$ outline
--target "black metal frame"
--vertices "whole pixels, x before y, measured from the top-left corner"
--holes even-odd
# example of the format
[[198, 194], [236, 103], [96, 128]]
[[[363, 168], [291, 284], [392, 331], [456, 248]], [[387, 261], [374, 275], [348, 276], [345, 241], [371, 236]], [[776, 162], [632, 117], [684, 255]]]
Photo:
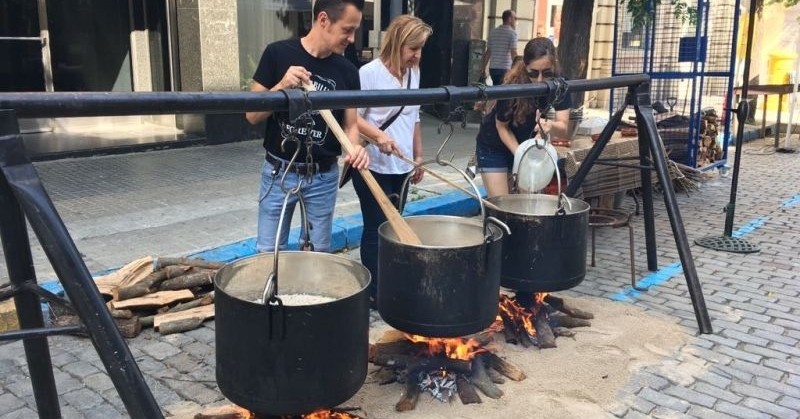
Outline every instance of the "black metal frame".
[[[38, 410], [41, 417], [59, 417], [60, 412], [46, 335], [83, 332], [89, 335], [129, 413], [135, 418], [158, 418], [162, 415], [129, 349], [121, 336], [74, 243], [25, 152], [16, 117], [56, 117], [228, 112], [247, 110], [289, 111], [298, 107], [320, 109], [449, 103], [451, 107], [459, 103], [527, 96], [548, 96], [555, 92], [556, 82], [548, 82], [523, 85], [506, 85], [491, 87], [447, 87], [407, 90], [309, 92], [306, 96], [279, 92], [195, 93], [177, 92], [131, 93], [16, 93], [0, 94], [0, 231], [11, 282], [11, 290], [0, 292], [0, 298], [14, 296], [22, 331], [0, 335], [0, 340], [23, 338]], [[635, 108], [638, 123], [641, 178], [648, 266], [651, 271], [657, 269], [653, 198], [650, 170], [655, 171], [662, 186], [663, 194], [700, 332], [712, 334], [712, 327], [674, 193], [651, 108], [649, 76], [633, 75], [591, 80], [567, 81], [569, 92], [629, 87], [627, 103]], [[39, 298], [70, 307], [70, 303], [39, 288], [36, 281], [26, 227], [26, 216], [62, 283], [68, 299], [86, 327], [45, 328]], [[624, 108], [614, 114], [583, 162], [566, 191], [573, 197], [611, 138], [622, 117]]]

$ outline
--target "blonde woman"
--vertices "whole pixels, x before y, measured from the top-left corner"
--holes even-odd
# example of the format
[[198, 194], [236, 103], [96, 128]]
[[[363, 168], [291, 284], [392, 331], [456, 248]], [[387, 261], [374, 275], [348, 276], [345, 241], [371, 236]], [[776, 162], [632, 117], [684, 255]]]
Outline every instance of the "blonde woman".
[[[361, 133], [378, 142], [378, 147], [367, 147], [370, 158], [370, 171], [387, 195], [400, 194], [404, 179], [414, 170], [411, 182], [416, 183], [422, 179], [422, 171], [391, 154], [398, 153], [420, 163], [423, 157], [422, 140], [418, 105], [410, 106], [363, 108], [358, 109], [358, 127]], [[420, 75], [419, 65], [423, 46], [432, 33], [432, 28], [420, 19], [409, 15], [402, 15], [395, 18], [387, 28], [379, 57], [360, 68], [359, 73], [362, 89], [419, 89]], [[378, 227], [387, 220], [363, 179], [357, 171], [353, 171], [353, 186], [359, 198], [363, 220], [363, 230], [360, 248], [361, 260], [372, 276], [370, 294], [374, 303], [379, 279], [377, 275]]]

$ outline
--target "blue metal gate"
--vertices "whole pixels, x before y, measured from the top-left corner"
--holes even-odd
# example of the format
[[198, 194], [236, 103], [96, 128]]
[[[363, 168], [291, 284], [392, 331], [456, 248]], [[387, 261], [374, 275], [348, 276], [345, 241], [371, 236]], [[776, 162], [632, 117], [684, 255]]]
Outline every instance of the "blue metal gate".
[[[735, 69], [740, 0], [698, 0], [696, 4], [696, 20], [683, 22], [675, 14], [673, 5], [666, 1], [647, 0], [647, 18], [643, 27], [635, 27], [633, 17], [627, 11], [627, 1], [617, 0], [612, 66], [612, 75], [644, 73], [652, 78], [652, 98], [654, 102], [659, 133], [671, 159], [689, 166], [707, 169], [726, 164], [727, 146], [731, 137], [731, 114], [728, 108], [732, 100]], [[625, 91], [616, 89], [611, 99], [611, 109], [624, 100]]]

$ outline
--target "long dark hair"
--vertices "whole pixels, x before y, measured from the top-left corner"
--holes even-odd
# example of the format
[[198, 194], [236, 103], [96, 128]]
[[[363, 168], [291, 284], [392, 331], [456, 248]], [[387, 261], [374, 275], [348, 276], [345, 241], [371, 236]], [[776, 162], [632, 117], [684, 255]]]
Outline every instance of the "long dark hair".
[[[558, 77], [560, 73], [555, 47], [553, 43], [549, 38], [542, 37], [538, 37], [529, 41], [526, 45], [521, 60], [516, 60], [504, 78], [503, 84], [519, 84], [532, 83], [527, 73], [526, 68], [529, 63], [544, 57], [549, 58], [553, 67], [554, 74]], [[522, 97], [513, 99], [504, 116], [517, 125], [523, 124], [528, 117], [536, 112], [536, 107], [533, 99], [528, 97]]]

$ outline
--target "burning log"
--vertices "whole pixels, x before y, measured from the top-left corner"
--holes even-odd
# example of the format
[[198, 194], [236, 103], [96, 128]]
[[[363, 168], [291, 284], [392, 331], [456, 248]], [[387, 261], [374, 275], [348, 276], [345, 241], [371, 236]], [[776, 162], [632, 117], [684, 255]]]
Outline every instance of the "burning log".
[[514, 381], [522, 381], [527, 377], [522, 370], [493, 353], [489, 352], [481, 355], [482, 358], [486, 360], [489, 366], [508, 378]]
[[548, 317], [545, 310], [538, 310], [534, 317], [534, 326], [536, 330], [536, 336], [539, 348], [555, 348], [556, 346], [555, 337], [548, 323]]
[[368, 360], [373, 363], [375, 356], [379, 354], [385, 355], [400, 354], [407, 354], [412, 352], [415, 346], [415, 344], [409, 341], [405, 339], [391, 342], [382, 342], [374, 344], [370, 344], [368, 355]]
[[459, 375], [456, 380], [457, 390], [460, 399], [462, 403], [466, 405], [468, 404], [483, 403], [475, 388], [463, 375]]
[[550, 317], [550, 321], [553, 327], [563, 327], [570, 328], [583, 327], [587, 327], [591, 326], [591, 322], [587, 320], [583, 319], [575, 318], [569, 316], [563, 315], [555, 315]]
[[235, 405], [224, 406], [207, 408], [193, 416], [194, 419], [252, 419], [256, 416], [246, 409]]
[[159, 270], [166, 267], [176, 265], [183, 265], [197, 268], [208, 269], [220, 269], [224, 264], [216, 262], [211, 262], [198, 258], [191, 259], [187, 258], [163, 257], [158, 257], [155, 262], [155, 270]]
[[422, 357], [400, 354], [387, 354], [377, 353], [372, 362], [376, 365], [398, 369], [406, 368], [410, 372], [414, 370], [420, 371], [423, 370], [427, 371], [440, 369], [444, 369], [451, 372], [469, 374], [471, 371], [471, 363], [467, 361], [442, 357]]
[[488, 397], [495, 399], [499, 399], [503, 394], [502, 390], [494, 384], [494, 383], [488, 375], [481, 355], [474, 359], [471, 377], [471, 383]]
[[593, 314], [570, 306], [562, 299], [551, 294], [549, 294], [544, 297], [544, 302], [551, 306], [553, 308], [571, 317], [588, 320], [594, 318]]
[[504, 336], [506, 343], [515, 344], [519, 343], [516, 331], [516, 327], [512, 321], [505, 313], [499, 314], [503, 324], [503, 330]]
[[396, 411], [401, 412], [413, 410], [415, 408], [419, 398], [420, 393], [419, 382], [419, 374], [410, 371], [406, 379], [406, 385], [405, 392], [395, 406]]

